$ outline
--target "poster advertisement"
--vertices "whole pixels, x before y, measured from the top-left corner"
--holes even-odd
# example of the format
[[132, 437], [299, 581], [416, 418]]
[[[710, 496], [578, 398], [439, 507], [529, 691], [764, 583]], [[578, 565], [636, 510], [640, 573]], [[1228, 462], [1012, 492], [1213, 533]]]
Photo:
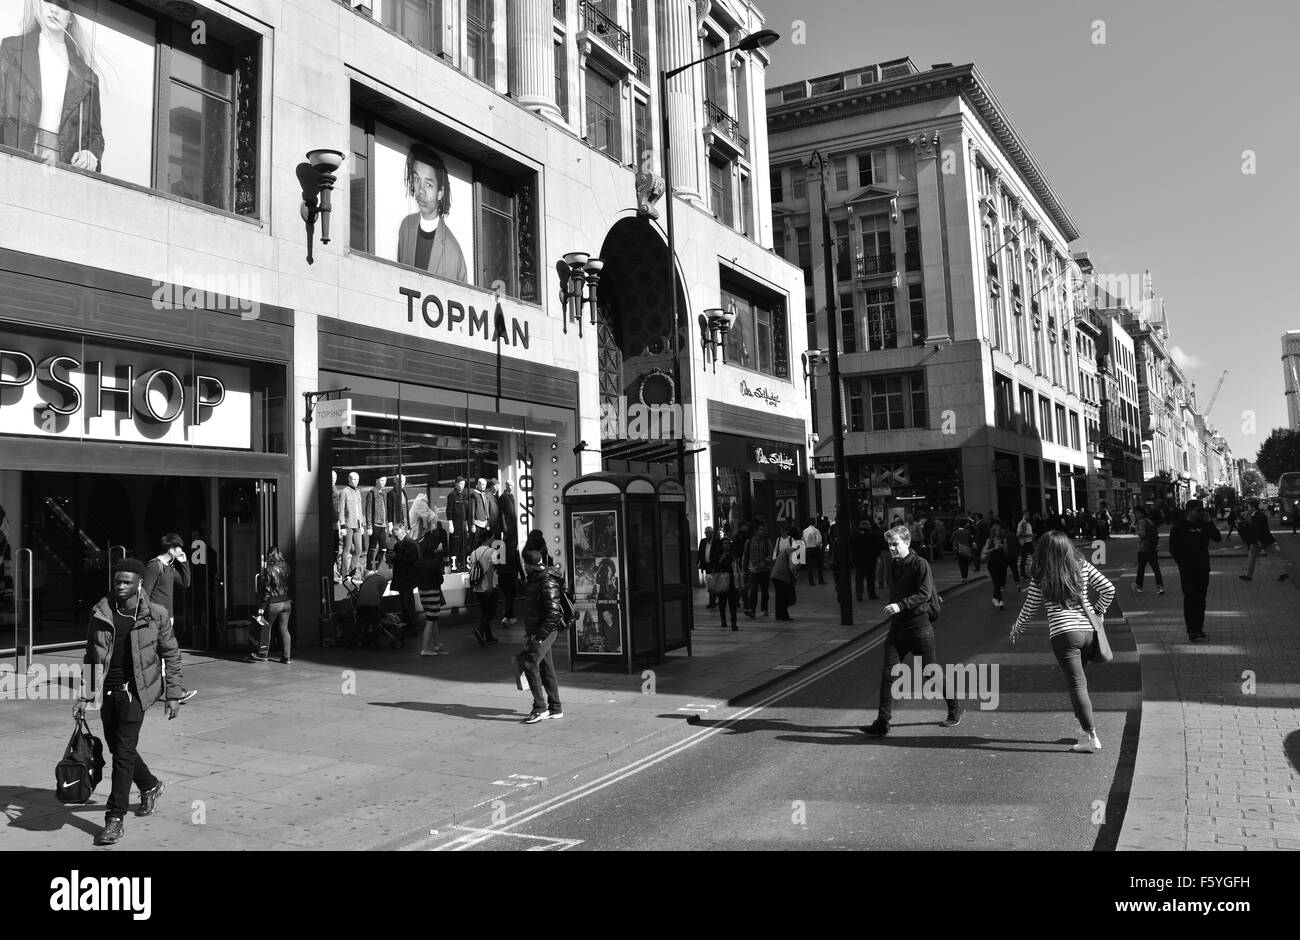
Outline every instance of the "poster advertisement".
[[575, 608], [578, 613], [576, 648], [578, 653], [614, 656], [623, 655], [623, 613], [621, 605], [622, 573], [619, 566], [617, 516], [614, 511], [573, 512], [572, 520]]
[[27, 152], [51, 162], [93, 171], [143, 186], [151, 186], [153, 147], [156, 53], [154, 21], [110, 0], [83, 0], [73, 3], [55, 3], [44, 0], [0, 0], [0, 144]]
[[470, 284], [475, 262], [473, 171], [469, 163], [444, 150], [377, 122], [374, 143], [374, 222], [375, 254], [426, 271], [433, 276]]

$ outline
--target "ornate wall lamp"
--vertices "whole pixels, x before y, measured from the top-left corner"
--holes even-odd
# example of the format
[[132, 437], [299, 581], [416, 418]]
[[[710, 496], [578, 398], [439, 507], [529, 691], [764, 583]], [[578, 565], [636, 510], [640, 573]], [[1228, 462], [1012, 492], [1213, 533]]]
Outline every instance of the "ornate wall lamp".
[[735, 309], [709, 308], [698, 317], [701, 335], [701, 344], [706, 358], [712, 353], [713, 370], [715, 375], [719, 349], [723, 351], [725, 364], [725, 342], [737, 315]]
[[568, 252], [555, 264], [559, 279], [561, 305], [565, 312], [563, 319], [564, 331], [567, 335], [567, 324], [571, 319], [578, 324], [580, 338], [582, 335], [582, 306], [590, 303], [590, 321], [593, 326], [597, 324], [597, 289], [604, 261], [598, 258], [592, 258], [585, 252]]
[[302, 190], [301, 216], [306, 225], [307, 239], [307, 263], [313, 264], [313, 238], [315, 222], [319, 216], [321, 223], [321, 245], [329, 244], [329, 217], [331, 210], [330, 194], [336, 181], [335, 173], [343, 161], [345, 155], [340, 151], [328, 149], [317, 149], [306, 153], [307, 162], [298, 164], [296, 171]]

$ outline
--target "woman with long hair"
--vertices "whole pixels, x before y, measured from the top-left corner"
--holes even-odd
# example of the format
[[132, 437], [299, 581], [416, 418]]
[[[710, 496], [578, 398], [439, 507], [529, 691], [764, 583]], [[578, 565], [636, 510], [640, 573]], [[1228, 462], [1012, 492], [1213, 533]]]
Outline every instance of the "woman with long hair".
[[419, 550], [419, 559], [416, 565], [416, 586], [425, 623], [422, 635], [420, 656], [433, 656], [447, 653], [440, 640], [438, 621], [444, 601], [442, 590], [446, 560], [447, 538], [446, 530], [433, 522], [431, 517], [420, 515], [417, 520], [415, 536]]
[[542, 556], [544, 567], [551, 567], [553, 564], [553, 560], [547, 548], [544, 533], [539, 529], [534, 529], [529, 532], [528, 537], [520, 553], [532, 550], [537, 550]]
[[1011, 561], [1008, 539], [1000, 522], [993, 522], [989, 536], [981, 550], [981, 559], [986, 562], [993, 587], [993, 606], [1004, 610], [1003, 592], [1008, 572], [1013, 576], [1017, 592], [1019, 588], [1019, 578]]
[[290, 568], [277, 546], [272, 545], [268, 550], [258, 581], [260, 588], [260, 603], [258, 620], [260, 628], [257, 646], [251, 655], [253, 662], [264, 662], [268, 660], [272, 625], [278, 628], [282, 643], [281, 664], [291, 663], [291, 637], [289, 626], [292, 610], [290, 595]]
[[729, 586], [727, 590], [715, 594], [720, 615], [722, 628], [727, 629], [727, 611], [730, 610], [732, 632], [738, 630], [736, 615], [739, 603], [740, 587], [743, 581], [740, 563], [733, 549], [732, 540], [724, 538], [720, 544], [720, 553], [709, 568], [708, 575], [725, 575]]
[[101, 123], [101, 83], [93, 51], [82, 18], [74, 14], [69, 3], [46, 0], [25, 0], [22, 34], [0, 40], [0, 144], [15, 147], [44, 159], [91, 171], [100, 171], [104, 145]]
[[1100, 749], [1101, 743], [1096, 731], [1084, 670], [1085, 665], [1095, 654], [1096, 628], [1084, 605], [1090, 605], [1090, 593], [1096, 591], [1098, 602], [1090, 606], [1099, 620], [1114, 600], [1116, 590], [1114, 584], [1079, 554], [1068, 537], [1062, 532], [1049, 532], [1038, 540], [1031, 571], [1031, 582], [1026, 600], [1009, 634], [1013, 644], [1028, 621], [1045, 607], [1049, 628], [1049, 637], [1053, 652], [1066, 678], [1071, 703], [1084, 735], [1070, 750], [1090, 753]]

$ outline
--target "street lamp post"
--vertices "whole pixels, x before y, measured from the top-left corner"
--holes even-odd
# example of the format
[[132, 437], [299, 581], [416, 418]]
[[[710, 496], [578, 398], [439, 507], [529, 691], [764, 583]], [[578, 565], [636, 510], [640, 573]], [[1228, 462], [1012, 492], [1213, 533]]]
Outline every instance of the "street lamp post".
[[[677, 397], [683, 394], [680, 360], [683, 326], [677, 295], [675, 271], [676, 254], [675, 247], [674, 202], [671, 156], [671, 141], [668, 98], [668, 83], [670, 79], [697, 65], [733, 51], [749, 51], [770, 45], [779, 39], [779, 34], [771, 30], [761, 30], [745, 36], [735, 45], [672, 69], [660, 71], [659, 96], [661, 123], [661, 143], [663, 158], [663, 172], [667, 202], [665, 223], [669, 268], [669, 285], [671, 312], [674, 380]], [[677, 449], [678, 478], [684, 489], [686, 485], [686, 458], [684, 433], [678, 436]]]
[[836, 588], [840, 605], [841, 624], [847, 626], [853, 624], [853, 611], [848, 568], [848, 529], [853, 523], [845, 462], [837, 322], [835, 300], [835, 276], [831, 247], [831, 227], [828, 213], [825, 158], [818, 150], [809, 157], [808, 167], [817, 169], [819, 181], [827, 318], [827, 350], [831, 396], [832, 437], [836, 484], [836, 533], [834, 551]]

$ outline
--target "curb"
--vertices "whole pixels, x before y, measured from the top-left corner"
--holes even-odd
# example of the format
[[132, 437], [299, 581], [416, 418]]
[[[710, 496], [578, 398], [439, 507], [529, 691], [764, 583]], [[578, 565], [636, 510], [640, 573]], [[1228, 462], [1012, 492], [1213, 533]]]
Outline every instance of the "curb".
[[[888, 617], [863, 632], [845, 640], [834, 649], [821, 654], [791, 670], [761, 682], [757, 685], [728, 699], [725, 705], [732, 707], [741, 701], [798, 675], [840, 653], [846, 646], [859, 642], [888, 624]], [[460, 820], [482, 812], [486, 802], [454, 812], [434, 824], [374, 843], [359, 847], [363, 851], [387, 851], [402, 850], [414, 843], [427, 839], [431, 830], [441, 831], [457, 825]], [[637, 739], [628, 742], [573, 767], [565, 768], [563, 772], [569, 779], [582, 774], [591, 768], [608, 763], [624, 751], [642, 744], [678, 726], [676, 722], [665, 722], [662, 726]], [[972, 577], [966, 582], [940, 590], [940, 596], [944, 597], [986, 579], [986, 575], [981, 574]], [[533, 795], [545, 789], [546, 783], [535, 783], [526, 788], [518, 788], [514, 793]]]

